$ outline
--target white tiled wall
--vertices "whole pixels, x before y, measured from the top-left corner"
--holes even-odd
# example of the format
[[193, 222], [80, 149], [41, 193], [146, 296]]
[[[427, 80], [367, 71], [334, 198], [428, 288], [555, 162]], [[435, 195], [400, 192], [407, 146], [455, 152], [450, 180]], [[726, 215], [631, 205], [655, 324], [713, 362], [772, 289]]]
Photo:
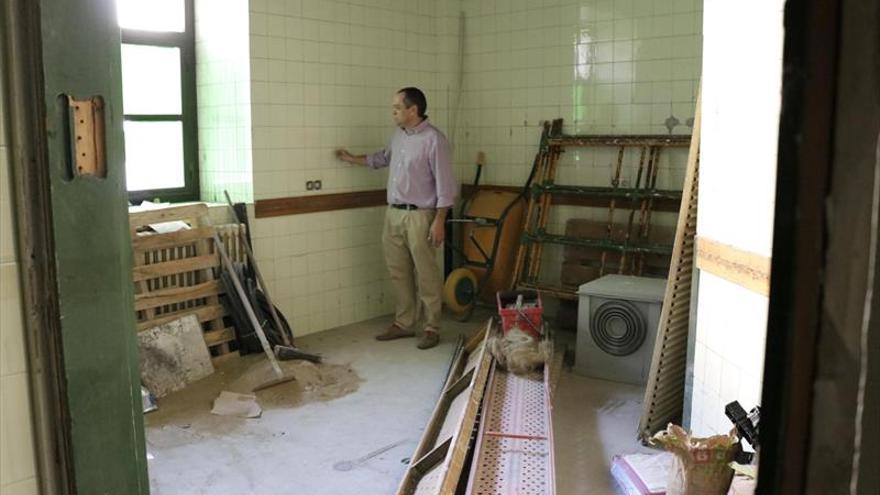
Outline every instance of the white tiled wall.
[[197, 0], [195, 4], [196, 24], [197, 96], [199, 131], [200, 186], [203, 201], [224, 202], [223, 190], [227, 190], [235, 202], [251, 202], [253, 198], [253, 184], [249, 47], [248, 0]]
[[[755, 0], [733, 3], [720, 0], [706, 0], [704, 24], [705, 37], [702, 115], [702, 132], [698, 235], [765, 256], [771, 256], [779, 116], [781, 92], [783, 31], [783, 0], [768, 2]], [[747, 410], [760, 402], [767, 318], [768, 299], [706, 272], [700, 272], [690, 427], [698, 435], [726, 432], [730, 426], [722, 411], [726, 403], [738, 399]], [[749, 25], [749, 36], [742, 36], [741, 26]]]
[[382, 147], [391, 134], [390, 103], [394, 92], [404, 86], [418, 86], [426, 92], [429, 104], [428, 113], [436, 125], [445, 128], [450, 58], [447, 52], [455, 48], [454, 20], [458, 14], [457, 2], [424, 0], [406, 1], [373, 0], [345, 1], [323, 0], [251, 1], [250, 25], [254, 153], [254, 186], [256, 199], [306, 194], [306, 180], [322, 180], [322, 193], [380, 188], [385, 185], [385, 173], [352, 167], [336, 160], [332, 151], [338, 147], [346, 147], [357, 153], [370, 152]]
[[[671, 133], [690, 134], [700, 70], [702, 7], [701, 0], [546, 0], [538, 3], [521, 0], [464, 1], [466, 16], [464, 106], [458, 136], [459, 177], [468, 182], [473, 176], [473, 160], [479, 150], [486, 152], [488, 164], [483, 171], [483, 183], [521, 185], [528, 175], [539, 139], [542, 121], [563, 117], [566, 134], [668, 134], [667, 119], [673, 118]], [[610, 186], [616, 155], [615, 148], [568, 149], [558, 164], [557, 183], [583, 185]], [[663, 151], [656, 187], [681, 190], [686, 162], [687, 149]], [[555, 207], [549, 219], [548, 231], [562, 234], [566, 219], [575, 217], [606, 221], [608, 209]], [[545, 250], [542, 277], [546, 283], [554, 284], [559, 274], [561, 250], [549, 245]], [[625, 155], [621, 186], [635, 187], [639, 157], [635, 152]], [[677, 217], [671, 213], [654, 214], [655, 224], [674, 225]], [[629, 214], [618, 208], [614, 221], [625, 223]]]
[[281, 309], [293, 326], [295, 335], [300, 336], [317, 331], [368, 319], [391, 312], [392, 308], [380, 237], [385, 208], [359, 209], [269, 218], [256, 221], [254, 233], [255, 248], [263, 274], [267, 277], [274, 301]]
[[[393, 129], [389, 108], [393, 94], [405, 85], [423, 88], [428, 98], [428, 113], [434, 124], [445, 130], [450, 118], [449, 100], [454, 96], [460, 4], [458, 0], [429, 1], [361, 0], [350, 2], [323, 0], [263, 0], [250, 3], [250, 36], [254, 198], [261, 199], [384, 188], [388, 172], [350, 166], [334, 159], [333, 149], [343, 146], [358, 154], [382, 149]], [[389, 313], [393, 309], [380, 240], [384, 208], [371, 208], [255, 220], [255, 251], [281, 309], [293, 323], [295, 334], [301, 335]], [[322, 190], [314, 193], [305, 190], [307, 180], [322, 180]]]
[[10, 182], [10, 169], [5, 121], [4, 94], [0, 77], [0, 495], [22, 495], [38, 493], [35, 467], [33, 435], [29, 394], [29, 382], [19, 284], [19, 264], [15, 249], [15, 233], [13, 221]]

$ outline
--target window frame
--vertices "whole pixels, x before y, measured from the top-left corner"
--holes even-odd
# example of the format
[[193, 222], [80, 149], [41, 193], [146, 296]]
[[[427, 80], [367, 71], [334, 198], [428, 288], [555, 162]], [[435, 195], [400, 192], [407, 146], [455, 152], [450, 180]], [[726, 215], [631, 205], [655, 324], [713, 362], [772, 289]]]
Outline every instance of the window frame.
[[122, 44], [163, 47], [175, 47], [180, 49], [181, 114], [146, 115], [124, 113], [122, 121], [147, 122], [182, 122], [183, 136], [184, 186], [179, 188], [152, 189], [135, 191], [128, 191], [129, 200], [135, 203], [156, 198], [171, 202], [198, 201], [200, 197], [198, 138], [195, 43], [194, 0], [183, 0], [185, 12], [185, 32], [158, 32], [120, 28]]

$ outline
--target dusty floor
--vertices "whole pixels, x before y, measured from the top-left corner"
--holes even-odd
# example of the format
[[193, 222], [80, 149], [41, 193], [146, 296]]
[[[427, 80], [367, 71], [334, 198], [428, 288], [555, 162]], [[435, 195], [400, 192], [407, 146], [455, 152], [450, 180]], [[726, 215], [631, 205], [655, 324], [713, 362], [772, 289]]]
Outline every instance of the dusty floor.
[[599, 495], [614, 494], [613, 483], [609, 474], [612, 456], [617, 454], [644, 453], [657, 453], [658, 451], [641, 446], [636, 438], [643, 394], [643, 390], [635, 386], [584, 377], [565, 372], [561, 376], [554, 402], [554, 424], [557, 491], [559, 495], [580, 494]]
[[[263, 357], [250, 356], [229, 362], [210, 377], [159, 401], [160, 410], [146, 416], [151, 492], [155, 495], [235, 494], [380, 495], [393, 493], [436, 401], [458, 334], [473, 332], [485, 318], [477, 315], [468, 323], [445, 321], [441, 346], [427, 351], [416, 350], [414, 338], [382, 343], [372, 337], [388, 324], [386, 317], [304, 337], [296, 341], [300, 347], [323, 355], [328, 366], [316, 368], [308, 363], [285, 363], [286, 371], [296, 374], [300, 380], [257, 393], [263, 412], [259, 419], [240, 419], [210, 415], [211, 402], [221, 390], [244, 391], [267, 372]], [[612, 454], [645, 451], [635, 440], [641, 394], [638, 388], [561, 373], [554, 406], [558, 494], [614, 494], [608, 474]]]

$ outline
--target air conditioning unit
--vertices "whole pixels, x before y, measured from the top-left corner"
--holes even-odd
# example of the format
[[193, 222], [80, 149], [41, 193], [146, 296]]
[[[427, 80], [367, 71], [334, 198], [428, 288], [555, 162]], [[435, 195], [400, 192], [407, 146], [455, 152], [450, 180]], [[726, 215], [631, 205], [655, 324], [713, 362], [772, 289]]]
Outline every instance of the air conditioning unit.
[[648, 378], [662, 304], [667, 280], [662, 279], [617, 275], [608, 275], [579, 286], [578, 328], [574, 371], [581, 375], [634, 384], [645, 384]]

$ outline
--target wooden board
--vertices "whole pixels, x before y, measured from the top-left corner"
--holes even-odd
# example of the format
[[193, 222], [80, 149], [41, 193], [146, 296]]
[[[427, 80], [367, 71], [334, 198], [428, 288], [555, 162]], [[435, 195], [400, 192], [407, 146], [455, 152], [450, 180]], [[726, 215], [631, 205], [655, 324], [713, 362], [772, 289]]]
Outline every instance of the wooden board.
[[639, 437], [646, 442], [656, 432], [666, 427], [669, 422], [680, 421], [683, 406], [691, 293], [694, 261], [694, 239], [696, 232], [701, 116], [700, 99], [698, 95], [691, 143], [671, 264], [657, 331], [649, 377], [647, 381], [639, 427]]
[[196, 299], [213, 295], [219, 295], [221, 288], [220, 282], [216, 280], [212, 280], [204, 283], [186, 287], [171, 287], [137, 295], [135, 297], [135, 311], [173, 304], [182, 300]]
[[208, 348], [202, 336], [202, 327], [192, 314], [138, 333], [141, 378], [149, 390], [159, 398], [180, 389], [193, 382], [206, 377], [214, 372]]
[[134, 267], [132, 271], [133, 279], [136, 282], [153, 279], [165, 276], [173, 275], [219, 267], [220, 263], [216, 254], [212, 255], [195, 256], [170, 261], [160, 262]]
[[749, 290], [765, 296], [769, 296], [770, 271], [771, 259], [766, 257], [706, 238], [697, 237], [696, 263], [699, 269], [711, 273]]
[[485, 344], [485, 339], [493, 330], [493, 320], [489, 319], [483, 327], [457, 351], [442, 393], [396, 493], [400, 495], [444, 495], [454, 493], [461, 476], [490, 369], [494, 361]]
[[171, 206], [163, 208], [147, 210], [138, 210], [134, 211], [129, 214], [129, 222], [131, 227], [135, 228], [152, 224], [175, 221], [191, 221], [205, 217], [208, 213], [207, 205], [203, 203], [176, 206]]
[[141, 251], [168, 248], [190, 243], [199, 240], [212, 238], [215, 229], [210, 227], [202, 227], [193, 229], [180, 231], [161, 235], [141, 235], [132, 240], [132, 248], [137, 251]]
[[356, 208], [381, 206], [386, 205], [386, 189], [342, 193], [324, 194], [259, 200], [255, 201], [255, 217], [260, 218], [338, 210]]

